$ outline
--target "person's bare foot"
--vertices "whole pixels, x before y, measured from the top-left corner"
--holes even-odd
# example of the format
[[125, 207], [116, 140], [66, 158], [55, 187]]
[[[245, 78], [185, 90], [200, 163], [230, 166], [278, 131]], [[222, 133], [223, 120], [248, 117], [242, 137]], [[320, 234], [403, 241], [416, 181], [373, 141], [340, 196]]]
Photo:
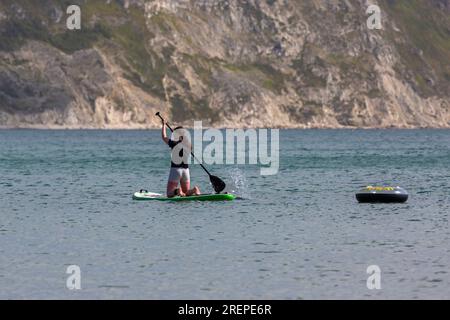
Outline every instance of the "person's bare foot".
[[195, 186], [194, 188], [188, 191], [186, 195], [189, 196], [197, 196], [201, 195], [201, 194], [200, 190], [198, 186]]
[[172, 195], [167, 196], [170, 198], [171, 198], [179, 196], [180, 197], [185, 197], [187, 194], [183, 192], [181, 188], [178, 188], [174, 190]]
[[181, 188], [177, 189], [177, 191], [175, 195], [178, 196], [183, 197], [187, 196], [187, 194], [183, 192]]

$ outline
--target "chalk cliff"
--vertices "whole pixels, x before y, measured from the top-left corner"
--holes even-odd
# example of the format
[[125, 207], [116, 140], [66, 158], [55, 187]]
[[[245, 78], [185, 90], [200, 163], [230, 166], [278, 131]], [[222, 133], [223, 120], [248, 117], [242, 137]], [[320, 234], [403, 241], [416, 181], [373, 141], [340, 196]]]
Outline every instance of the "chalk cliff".
[[[153, 114], [159, 110], [174, 122], [190, 125], [193, 120], [203, 120], [205, 126], [242, 127], [336, 128], [345, 127], [450, 127], [450, 0], [227, 0], [79, 1], [18, 1], [0, 0], [0, 127], [53, 128], [151, 128], [160, 124]], [[79, 4], [82, 14], [82, 29], [78, 31], [67, 30], [67, 7], [71, 4]], [[366, 10], [372, 3], [381, 7], [382, 30], [369, 30], [366, 23], [368, 16]]]

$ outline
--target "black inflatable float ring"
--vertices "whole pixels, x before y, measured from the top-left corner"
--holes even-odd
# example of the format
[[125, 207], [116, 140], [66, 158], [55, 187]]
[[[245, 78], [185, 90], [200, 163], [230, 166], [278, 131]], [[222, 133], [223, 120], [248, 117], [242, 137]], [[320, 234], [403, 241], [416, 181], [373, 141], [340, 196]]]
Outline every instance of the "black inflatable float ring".
[[406, 190], [400, 187], [379, 187], [369, 186], [356, 193], [356, 198], [358, 202], [363, 203], [402, 203], [406, 202], [408, 198], [408, 194]]

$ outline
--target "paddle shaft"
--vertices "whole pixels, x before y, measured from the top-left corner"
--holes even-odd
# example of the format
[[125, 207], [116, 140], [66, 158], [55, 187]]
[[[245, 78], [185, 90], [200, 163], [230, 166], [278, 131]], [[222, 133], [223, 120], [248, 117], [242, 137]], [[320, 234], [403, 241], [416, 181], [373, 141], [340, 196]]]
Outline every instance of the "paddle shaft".
[[[194, 158], [200, 165], [209, 176], [211, 177], [211, 175], [209, 171], [203, 166], [192, 151], [191, 150], [191, 154]], [[163, 122], [164, 120], [164, 122], [171, 132], [175, 132], [174, 131], [171, 127], [162, 117], [158, 112], [157, 115]]]

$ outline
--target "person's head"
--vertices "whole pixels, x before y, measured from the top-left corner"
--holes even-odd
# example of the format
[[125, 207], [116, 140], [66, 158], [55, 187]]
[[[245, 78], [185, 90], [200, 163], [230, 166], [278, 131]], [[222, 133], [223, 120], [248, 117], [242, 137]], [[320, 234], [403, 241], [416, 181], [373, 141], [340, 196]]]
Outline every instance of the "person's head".
[[179, 126], [175, 128], [171, 136], [171, 140], [174, 141], [178, 141], [182, 142], [187, 136], [186, 131], [182, 126]]
[[[187, 164], [189, 162], [189, 158], [191, 151], [191, 141], [190, 132], [182, 127], [179, 127], [175, 128], [171, 136], [170, 140], [171, 140], [177, 143], [177, 147], [173, 148], [172, 159], [176, 159], [177, 157], [182, 156], [182, 161]], [[179, 150], [181, 146], [182, 150]], [[180, 154], [181, 152], [179, 151], [184, 151]]]

